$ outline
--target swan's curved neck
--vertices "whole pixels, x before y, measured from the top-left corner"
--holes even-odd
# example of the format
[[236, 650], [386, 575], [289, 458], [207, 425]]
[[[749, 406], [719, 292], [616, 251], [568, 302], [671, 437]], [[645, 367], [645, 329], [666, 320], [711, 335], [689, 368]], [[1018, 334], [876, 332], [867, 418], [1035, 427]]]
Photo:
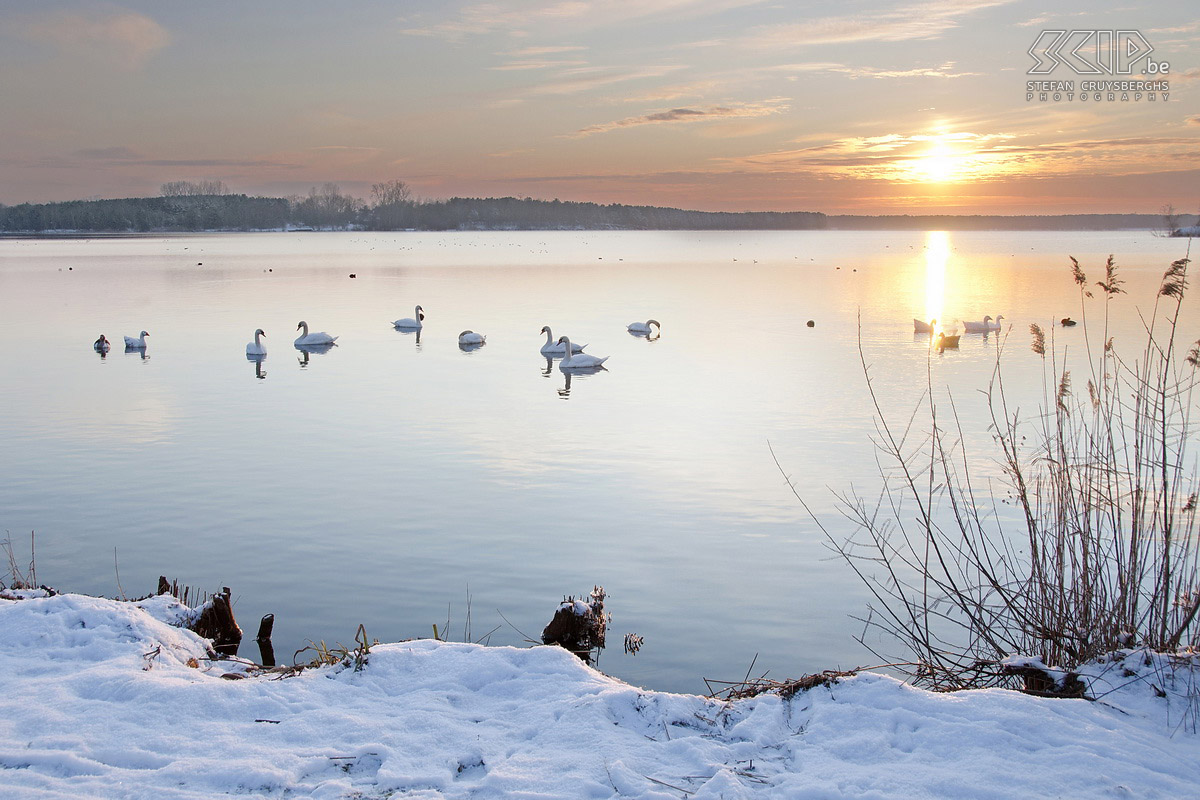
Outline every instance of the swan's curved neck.
[[308, 337], [309, 333], [309, 328], [308, 324], [304, 321], [300, 322], [300, 326], [302, 329], [302, 336]]
[[261, 331], [256, 331], [254, 337], [256, 347], [261, 347]]
[[546, 341], [546, 345], [552, 345], [554, 342], [551, 329], [547, 325], [546, 330], [546, 334], [547, 338]]
[[572, 346], [571, 342], [568, 337], [562, 337], [564, 349], [564, 355], [565, 353], [564, 361], [569, 361], [572, 357]]

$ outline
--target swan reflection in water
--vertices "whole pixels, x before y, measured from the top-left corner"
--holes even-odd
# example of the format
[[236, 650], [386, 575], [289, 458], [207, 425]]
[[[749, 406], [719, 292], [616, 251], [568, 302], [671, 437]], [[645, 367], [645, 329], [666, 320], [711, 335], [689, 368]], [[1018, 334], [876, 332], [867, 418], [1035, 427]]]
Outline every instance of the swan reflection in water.
[[294, 346], [300, 353], [298, 360], [301, 368], [307, 367], [309, 363], [311, 354], [320, 355], [327, 353], [332, 349], [336, 347], [336, 343], [328, 343], [324, 344], [304, 344], [306, 345], [295, 344]]
[[267, 358], [266, 354], [256, 354], [246, 353], [246, 360], [255, 364], [255, 377], [258, 379], [265, 379], [267, 376], [267, 372], [263, 370], [263, 361]]
[[147, 348], [126, 345], [123, 352], [127, 355], [135, 354], [140, 356], [141, 360], [146, 361], [150, 358]]
[[415, 336], [415, 346], [418, 351], [421, 350], [421, 342], [422, 328], [409, 328], [395, 327], [396, 333], [406, 336]]
[[604, 366], [599, 365], [592, 367], [588, 367], [569, 369], [559, 369], [564, 377], [564, 386], [556, 391], [560, 398], [566, 400], [570, 397], [572, 382], [573, 378], [580, 377], [588, 377], [607, 370]]

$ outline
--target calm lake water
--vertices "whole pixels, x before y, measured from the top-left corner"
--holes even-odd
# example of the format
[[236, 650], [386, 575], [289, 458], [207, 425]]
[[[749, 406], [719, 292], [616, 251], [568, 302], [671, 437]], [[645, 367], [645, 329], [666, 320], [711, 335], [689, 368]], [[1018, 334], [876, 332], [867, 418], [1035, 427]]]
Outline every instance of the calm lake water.
[[[741, 679], [753, 658], [775, 678], [875, 661], [853, 638], [869, 597], [792, 494], [767, 443], [810, 506], [835, 536], [849, 532], [834, 495], [854, 488], [873, 496], [880, 482], [857, 336], [886, 411], [902, 423], [926, 389], [953, 398], [983, 474], [993, 473], [984, 399], [1000, 336], [964, 335], [959, 350], [937, 354], [912, 329], [912, 317], [980, 319], [1002, 313], [1013, 329], [1004, 354], [1007, 386], [1031, 411], [1041, 391], [1041, 360], [1029, 351], [1028, 325], [1080, 314], [1068, 254], [1098, 280], [1107, 254], [1115, 253], [1130, 292], [1112, 305], [1116, 340], [1134, 343], [1163, 271], [1187, 244], [1139, 233], [772, 232], [522, 232], [518, 233], [282, 233], [70, 240], [0, 240], [0, 446], [0, 525], [27, 559], [29, 533], [36, 530], [38, 578], [62, 589], [115, 595], [114, 548], [125, 593], [150, 593], [160, 573], [203, 588], [232, 587], [250, 658], [258, 616], [274, 611], [276, 652], [284, 662], [309, 639], [351, 643], [358, 623], [381, 641], [429, 635], [449, 617], [451, 638], [464, 639], [469, 596], [471, 637], [508, 645], [539, 634], [564, 594], [605, 586], [613, 622], [600, 668], [633, 683], [665, 690], [703, 691], [702, 678]], [[539, 355], [544, 324], [609, 358], [606, 372], [569, 377]], [[306, 356], [291, 345], [300, 319], [340, 337], [332, 351]], [[392, 327], [418, 303], [427, 315], [420, 338]], [[1082, 353], [1083, 327], [1053, 329], [1058, 347]], [[661, 320], [662, 336], [650, 341], [627, 334], [627, 322]], [[464, 353], [456, 343], [464, 328], [487, 334], [486, 346]], [[258, 365], [243, 353], [260, 326], [269, 355]], [[123, 353], [121, 336], [149, 331], [146, 353]], [[646, 639], [636, 658], [620, 652], [627, 631]], [[102, 332], [119, 344], [103, 359], [90, 346]], [[1188, 303], [1185, 333], [1199, 335]]]

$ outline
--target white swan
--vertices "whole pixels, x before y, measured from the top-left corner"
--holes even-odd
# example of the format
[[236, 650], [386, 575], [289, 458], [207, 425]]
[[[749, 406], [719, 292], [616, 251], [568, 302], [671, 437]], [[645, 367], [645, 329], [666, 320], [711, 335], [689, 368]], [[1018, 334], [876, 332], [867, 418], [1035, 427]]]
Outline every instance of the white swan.
[[573, 346], [568, 337], [563, 336], [557, 341], [564, 346], [564, 353], [571, 353], [563, 358], [559, 365], [561, 369], [583, 369], [600, 367], [609, 357], [599, 357], [584, 353], [573, 353]]
[[999, 331], [1001, 327], [1000, 320], [1004, 318], [1002, 314], [993, 319], [990, 315], [986, 315], [982, 322], [970, 321], [964, 321], [965, 333], [984, 333], [992, 331]]
[[124, 339], [126, 348], [144, 349], [147, 345], [145, 337], [149, 335], [147, 331], [142, 330], [139, 337], [135, 337], [125, 336]]
[[933, 334], [937, 321], [935, 318], [927, 322], [914, 318], [913, 320], [914, 328], [914, 333], [919, 334]]
[[661, 324], [656, 320], [650, 319], [645, 322], [636, 322], [630, 323], [627, 327], [628, 332], [635, 334], [647, 334], [651, 333], [651, 325], [656, 326], [661, 334]]
[[334, 343], [338, 337], [332, 336], [324, 332], [316, 332], [310, 333], [308, 325], [306, 321], [300, 321], [297, 326], [297, 330], [302, 329], [303, 331], [302, 335], [293, 341], [296, 346], [329, 345]]
[[265, 332], [261, 328], [255, 330], [254, 337], [254, 341], [246, 345], [246, 354], [249, 356], [265, 356], [267, 353], [265, 346], [261, 343], [261, 337], [265, 336]]
[[[545, 355], [559, 355], [567, 353], [566, 346], [554, 340], [552, 336], [552, 332], [550, 326], [543, 326], [541, 331], [547, 335], [546, 343], [540, 348], [540, 352]], [[577, 353], [582, 351], [587, 345], [581, 345], [571, 344], [571, 353]]]
[[421, 305], [416, 305], [414, 313], [414, 318], [406, 318], [395, 320], [393, 323], [394, 327], [399, 328], [420, 329], [423, 325], [424, 314]]
[[104, 353], [109, 351], [111, 344], [103, 334], [94, 342], [93, 348], [98, 352]]
[[458, 342], [461, 345], [479, 345], [486, 343], [486, 336], [474, 332], [470, 330], [466, 330], [459, 333]]

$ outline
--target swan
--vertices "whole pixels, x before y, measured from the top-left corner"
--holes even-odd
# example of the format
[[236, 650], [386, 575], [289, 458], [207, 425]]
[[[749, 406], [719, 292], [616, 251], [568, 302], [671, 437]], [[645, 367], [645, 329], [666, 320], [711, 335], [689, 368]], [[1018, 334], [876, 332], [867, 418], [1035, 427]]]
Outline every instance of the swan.
[[261, 343], [261, 337], [265, 336], [265, 332], [260, 328], [254, 332], [254, 341], [246, 345], [246, 356], [265, 356], [267, 353], [265, 346]]
[[584, 353], [573, 353], [573, 346], [568, 337], [563, 336], [558, 339], [559, 344], [563, 345], [565, 356], [560, 363], [560, 369], [583, 369], [600, 367], [609, 357], [599, 357]]
[[999, 331], [1001, 327], [1000, 320], [1004, 318], [1002, 314], [993, 319], [990, 315], [986, 315], [982, 322], [968, 321], [964, 321], [965, 331], [968, 333], [984, 333], [992, 331]]
[[645, 322], [636, 322], [630, 323], [627, 327], [628, 332], [634, 334], [647, 334], [651, 333], [651, 325], [658, 327], [661, 334], [661, 324], [656, 320], [650, 319]]
[[330, 345], [334, 343], [338, 337], [331, 336], [324, 332], [316, 332], [310, 333], [308, 325], [306, 321], [300, 321], [297, 326], [297, 330], [302, 329], [303, 331], [302, 335], [293, 341], [296, 346], [326, 345]]
[[459, 334], [458, 341], [459, 345], [479, 345], [486, 343], [486, 336], [476, 333], [470, 330], [464, 330]]
[[93, 349], [100, 353], [108, 352], [111, 346], [110, 342], [103, 334], [94, 342]]
[[914, 333], [919, 334], [932, 334], [937, 323], [937, 319], [932, 319], [927, 322], [915, 318], [913, 319], [914, 329]]
[[143, 330], [140, 333], [139, 337], [135, 337], [125, 336], [124, 339], [126, 348], [144, 349], [147, 345], [145, 339], [145, 337], [149, 335], [147, 331]]
[[[543, 326], [541, 332], [545, 333], [547, 337], [546, 342], [540, 349], [541, 353], [547, 355], [559, 355], [567, 353], [566, 346], [554, 340], [549, 326]], [[571, 344], [571, 353], [577, 353], [582, 351], [587, 345], [583, 345]]]
[[416, 305], [413, 318], [406, 318], [395, 320], [393, 323], [394, 327], [401, 328], [420, 329], [423, 325], [424, 314], [421, 305]]

